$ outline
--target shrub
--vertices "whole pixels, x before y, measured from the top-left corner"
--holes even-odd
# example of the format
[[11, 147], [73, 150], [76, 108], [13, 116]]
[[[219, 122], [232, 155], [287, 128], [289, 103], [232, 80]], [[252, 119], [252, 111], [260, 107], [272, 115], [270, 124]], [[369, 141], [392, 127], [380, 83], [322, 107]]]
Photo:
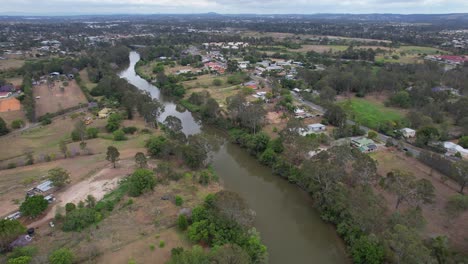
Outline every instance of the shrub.
[[17, 220], [12, 220], [0, 219], [0, 252], [4, 249], [20, 235], [26, 232], [26, 228]]
[[72, 264], [74, 260], [74, 255], [69, 249], [65, 248], [61, 248], [61, 249], [56, 250], [49, 256], [49, 260], [50, 264]]
[[446, 210], [451, 216], [456, 217], [465, 211], [468, 210], [468, 196], [460, 194], [456, 194], [450, 198], [446, 205]]
[[188, 227], [188, 221], [186, 216], [182, 214], [180, 215], [179, 216], [177, 220], [177, 225], [180, 230], [185, 231]]
[[175, 202], [176, 206], [181, 206], [183, 203], [183, 199], [182, 197], [177, 195], [176, 197], [175, 195]]
[[52, 123], [52, 119], [49, 117], [45, 117], [47, 118], [43, 118], [41, 122], [41, 125], [46, 126], [44, 125], [48, 125]]
[[76, 209], [76, 205], [73, 203], [68, 203], [65, 205], [65, 209], [66, 213], [68, 213]]
[[14, 129], [18, 129], [23, 127], [25, 123], [24, 122], [23, 120], [19, 119], [15, 120], [13, 120], [11, 124], [11, 127]]
[[221, 79], [214, 79], [212, 83], [213, 83], [214, 86], [221, 86], [223, 83]]
[[136, 127], [132, 126], [128, 127], [125, 127], [122, 129], [125, 134], [134, 134], [138, 129]]
[[128, 192], [130, 196], [134, 196], [135, 197], [140, 195], [147, 191], [153, 190], [153, 189], [156, 185], [156, 180], [152, 171], [145, 169], [138, 169], [129, 177], [128, 178]]
[[7, 262], [7, 264], [29, 264], [31, 262], [32, 258], [33, 257], [27, 256], [22, 256], [14, 258], [9, 258]]
[[98, 136], [99, 131], [98, 129], [94, 127], [89, 127], [91, 128], [87, 128], [86, 132], [88, 140], [89, 139], [97, 138]]
[[458, 143], [460, 143], [458, 144], [464, 148], [468, 148], [468, 136], [464, 136], [460, 138]]
[[64, 220], [62, 228], [64, 232], [73, 231], [80, 231], [89, 226], [100, 221], [102, 218], [101, 214], [92, 208], [84, 208], [84, 204], [83, 207], [78, 208], [67, 213]]
[[13, 162], [9, 163], [8, 162], [7, 169], [12, 169], [17, 167], [17, 164]]
[[160, 249], [161, 248], [164, 248], [165, 246], [165, 242], [161, 240], [159, 244]]
[[147, 149], [149, 154], [154, 157], [163, 157], [170, 153], [170, 147], [171, 143], [166, 138], [162, 136], [157, 136], [159, 137], [152, 137], [147, 141], [145, 145]]
[[114, 131], [113, 134], [113, 139], [116, 141], [123, 141], [127, 139], [126, 135], [125, 137], [125, 133], [124, 131], [119, 129], [119, 130]]

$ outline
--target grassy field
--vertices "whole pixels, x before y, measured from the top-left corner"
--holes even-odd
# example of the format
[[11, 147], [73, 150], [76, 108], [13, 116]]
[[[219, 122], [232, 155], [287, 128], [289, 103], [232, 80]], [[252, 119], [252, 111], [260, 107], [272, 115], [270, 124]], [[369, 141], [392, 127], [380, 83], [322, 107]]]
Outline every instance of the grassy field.
[[[448, 52], [435, 48], [431, 47], [415, 46], [401, 46], [401, 47], [391, 52], [385, 54], [381, 54], [377, 55], [375, 61], [383, 63], [402, 63], [407, 64], [418, 63], [422, 63], [424, 60], [424, 55], [448, 54]], [[396, 55], [399, 58], [392, 58]]]
[[81, 79], [84, 84], [88, 89], [89, 91], [93, 89], [96, 85], [97, 87], [97, 83], [95, 83], [91, 82], [88, 76], [88, 73], [86, 69], [84, 69], [79, 72], [79, 74]]
[[404, 119], [402, 112], [397, 110], [386, 107], [382, 104], [377, 102], [372, 102], [368, 100], [361, 98], [353, 98], [339, 103], [342, 105], [353, 120], [363, 125], [374, 129], [378, 129], [380, 125], [388, 121], [398, 121]]
[[[81, 103], [82, 104], [87, 104], [88, 102], [85, 96], [75, 80], [73, 80], [68, 82], [68, 86], [64, 86], [63, 85], [63, 82], [55, 82], [53, 86], [49, 88], [47, 84], [42, 84], [34, 87], [33, 92], [35, 98], [39, 96], [41, 98], [36, 100], [36, 104], [35, 108], [37, 117], [41, 117], [47, 113], [54, 113], [66, 109], [77, 106]], [[63, 86], [63, 91], [60, 87]]]
[[13, 69], [19, 68], [25, 64], [25, 60], [15, 59], [9, 59], [5, 60], [0, 60], [0, 70]]

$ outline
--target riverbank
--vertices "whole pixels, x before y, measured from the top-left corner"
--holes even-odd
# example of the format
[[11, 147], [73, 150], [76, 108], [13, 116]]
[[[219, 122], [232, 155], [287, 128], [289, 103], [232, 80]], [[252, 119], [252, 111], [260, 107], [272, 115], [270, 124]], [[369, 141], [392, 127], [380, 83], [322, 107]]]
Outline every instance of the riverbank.
[[[225, 189], [239, 193], [247, 202], [248, 206], [256, 212], [255, 227], [261, 234], [262, 240], [268, 248], [271, 263], [310, 263], [311, 258], [321, 263], [344, 263], [348, 262], [341, 238], [337, 236], [333, 226], [323, 222], [307, 195], [286, 181], [272, 174], [270, 169], [258, 163], [256, 159], [215, 132], [213, 135], [221, 139], [221, 143], [212, 153], [212, 164], [217, 174], [221, 176], [221, 181]], [[161, 97], [157, 88], [137, 75], [134, 68], [140, 56], [133, 51], [130, 55], [130, 67], [125, 71], [121, 73], [121, 77], [125, 78], [132, 84], [141, 89], [150, 93], [154, 98], [158, 98], [164, 103], [166, 110], [159, 119], [162, 123], [168, 115], [174, 115], [182, 121], [183, 131], [195, 134], [199, 132], [208, 133], [213, 133], [213, 131], [200, 125], [188, 111], [180, 112], [176, 111], [176, 104]]]

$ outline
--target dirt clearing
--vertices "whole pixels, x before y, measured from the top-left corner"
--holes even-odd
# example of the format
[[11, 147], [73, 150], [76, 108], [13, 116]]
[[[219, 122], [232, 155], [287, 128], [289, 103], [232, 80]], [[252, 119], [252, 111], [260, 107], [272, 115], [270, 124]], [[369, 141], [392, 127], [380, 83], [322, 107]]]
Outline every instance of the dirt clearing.
[[[42, 84], [34, 87], [33, 90], [34, 96], [36, 99], [36, 116], [40, 117], [48, 113], [54, 113], [66, 109], [77, 106], [81, 103], [82, 104], [86, 104], [87, 100], [85, 96], [74, 80], [70, 81], [69, 82], [68, 86], [64, 86], [63, 82], [54, 82], [54, 85], [50, 87], [46, 84]], [[36, 98], [41, 97], [38, 99]]]

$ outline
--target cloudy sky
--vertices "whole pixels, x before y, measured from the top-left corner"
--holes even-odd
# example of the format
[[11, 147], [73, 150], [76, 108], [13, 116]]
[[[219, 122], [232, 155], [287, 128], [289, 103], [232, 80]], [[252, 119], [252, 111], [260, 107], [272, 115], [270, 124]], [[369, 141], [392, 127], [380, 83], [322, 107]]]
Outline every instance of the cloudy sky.
[[400, 13], [404, 14], [413, 13], [468, 13], [468, 0], [0, 0], [0, 14], [15, 14], [19, 13], [48, 15], [53, 14], [113, 14], [117, 13], [134, 14], [179, 13], [204, 13], [208, 12], [229, 13], [281, 14], [288, 13], [302, 14], [325, 13]]

